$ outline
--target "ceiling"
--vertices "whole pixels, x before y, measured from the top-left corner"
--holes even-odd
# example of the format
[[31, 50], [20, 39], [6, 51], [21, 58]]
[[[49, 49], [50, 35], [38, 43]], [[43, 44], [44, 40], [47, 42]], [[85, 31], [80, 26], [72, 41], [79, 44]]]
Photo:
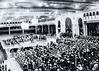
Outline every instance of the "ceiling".
[[40, 8], [46, 9], [44, 8], [51, 9], [82, 9], [86, 6], [90, 5], [99, 0], [18, 0], [20, 1], [16, 0], [0, 0], [1, 1], [0, 4], [0, 8], [13, 8], [17, 7], [20, 8], [18, 7], [23, 8], [35, 8], [38, 9], [36, 8], [40, 9], [38, 8], [42, 9]]
[[1, 14], [4, 18], [4, 20], [6, 15], [10, 16], [11, 15], [15, 15], [15, 17], [18, 13], [20, 15], [24, 14], [25, 15], [27, 13], [31, 13], [33, 15], [34, 12], [34, 15], [44, 16], [45, 15], [49, 16], [52, 15], [50, 16], [55, 15], [53, 16], [60, 14], [62, 14], [67, 11], [71, 11], [73, 12], [77, 10], [80, 10], [81, 11], [85, 9], [86, 7], [95, 5], [96, 2], [98, 2], [98, 0], [0, 0], [0, 8], [1, 12], [0, 16]]

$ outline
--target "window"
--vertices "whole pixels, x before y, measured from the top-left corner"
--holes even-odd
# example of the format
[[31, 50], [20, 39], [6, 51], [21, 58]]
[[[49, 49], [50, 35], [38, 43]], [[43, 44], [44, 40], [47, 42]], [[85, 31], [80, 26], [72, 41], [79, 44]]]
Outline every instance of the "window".
[[88, 16], [89, 16], [88, 12], [87, 15]]
[[3, 23], [6, 24], [6, 22]]
[[9, 24], [8, 21], [7, 24]]
[[97, 10], [96, 15], [99, 15], [99, 12]]
[[14, 24], [16, 22], [11, 22]]
[[95, 16], [95, 12], [93, 12], [93, 16]]
[[3, 24], [2, 22], [1, 24]]
[[85, 12], [83, 16], [86, 17], [86, 16]]
[[17, 22], [14, 23], [17, 24]]
[[9, 23], [12, 24], [12, 22]]
[[28, 22], [31, 23], [31, 21]]
[[18, 23], [20, 23], [19, 21]]
[[92, 16], [92, 13], [90, 11], [90, 16]]

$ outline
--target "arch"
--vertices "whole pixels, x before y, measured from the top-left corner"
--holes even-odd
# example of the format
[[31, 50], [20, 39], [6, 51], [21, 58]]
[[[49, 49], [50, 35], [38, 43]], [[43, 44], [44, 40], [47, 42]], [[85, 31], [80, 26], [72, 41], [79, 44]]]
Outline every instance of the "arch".
[[83, 35], [83, 26], [82, 19], [80, 18], [78, 19], [79, 31], [79, 35]]
[[70, 28], [71, 30], [72, 26], [72, 21], [68, 16], [66, 19], [66, 25], [65, 23], [66, 28]]
[[71, 18], [67, 17], [65, 23], [65, 30], [66, 34], [69, 34], [66, 36], [72, 37], [72, 22]]
[[56, 25], [54, 24], [50, 24], [49, 27], [51, 37], [52, 36], [56, 35]]
[[2, 22], [1, 24], [3, 24]]
[[29, 26], [29, 28], [31, 32], [31, 33], [36, 34], [36, 26]]
[[42, 25], [38, 25], [37, 28], [37, 34], [42, 34]]
[[6, 24], [6, 22], [3, 23]]
[[44, 24], [43, 26], [42, 24], [43, 30], [43, 34], [48, 35], [49, 34], [49, 30], [48, 27], [50, 27], [46, 24]]

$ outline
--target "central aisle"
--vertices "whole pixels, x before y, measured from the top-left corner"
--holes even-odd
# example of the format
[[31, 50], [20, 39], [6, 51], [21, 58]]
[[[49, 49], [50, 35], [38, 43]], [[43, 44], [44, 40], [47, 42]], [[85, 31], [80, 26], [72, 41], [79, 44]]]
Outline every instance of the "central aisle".
[[5, 60], [5, 64], [7, 64], [8, 69], [11, 69], [11, 71], [23, 71], [19, 64], [17, 62], [14, 58], [12, 58], [8, 59], [6, 62]]
[[11, 71], [23, 71], [19, 64], [18, 63], [15, 59], [16, 58], [13, 58], [9, 52], [7, 51], [9, 50], [6, 50], [8, 57], [8, 58], [5, 62], [5, 64], [7, 64], [8, 69], [11, 69]]

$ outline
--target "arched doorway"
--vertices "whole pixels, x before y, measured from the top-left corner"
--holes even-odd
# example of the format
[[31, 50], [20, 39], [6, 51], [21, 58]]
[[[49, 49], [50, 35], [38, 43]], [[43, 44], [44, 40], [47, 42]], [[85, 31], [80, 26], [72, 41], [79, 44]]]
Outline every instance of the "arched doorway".
[[54, 24], [50, 24], [49, 27], [51, 37], [52, 36], [56, 35], [56, 25]]
[[38, 25], [37, 28], [37, 34], [42, 34], [42, 25]]
[[36, 34], [36, 27], [34, 26], [29, 26], [29, 28], [31, 32], [31, 33]]
[[79, 31], [79, 35], [83, 35], [83, 26], [82, 19], [80, 18], [78, 19]]
[[65, 27], [65, 31], [68, 37], [72, 37], [72, 20], [68, 17], [67, 19], [66, 17]]
[[46, 24], [47, 25], [43, 25], [43, 34], [48, 35], [49, 31], [48, 33], [49, 29], [48, 31], [48, 25]]

